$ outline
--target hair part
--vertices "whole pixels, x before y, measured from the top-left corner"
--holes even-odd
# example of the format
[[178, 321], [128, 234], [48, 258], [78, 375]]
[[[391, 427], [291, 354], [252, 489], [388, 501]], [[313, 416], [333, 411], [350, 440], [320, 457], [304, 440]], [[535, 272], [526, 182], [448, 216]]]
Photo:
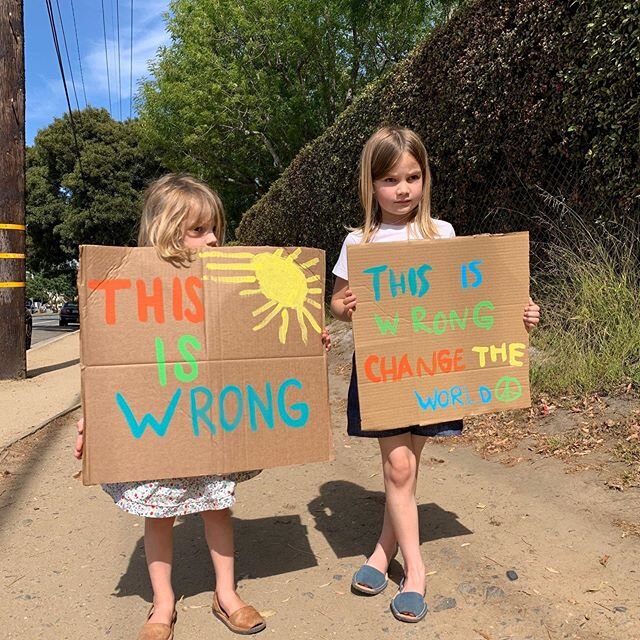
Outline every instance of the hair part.
[[166, 174], [149, 185], [145, 192], [138, 237], [138, 246], [153, 246], [161, 258], [178, 265], [188, 265], [193, 259], [193, 250], [184, 247], [184, 236], [188, 223], [205, 226], [211, 225], [220, 245], [223, 244], [225, 232], [225, 217], [223, 205], [217, 193], [202, 181], [188, 174]]
[[423, 183], [421, 200], [411, 215], [408, 226], [408, 234], [414, 233], [418, 237], [429, 239], [437, 236], [437, 229], [431, 215], [431, 176], [426, 149], [420, 137], [410, 129], [397, 127], [381, 127], [366, 142], [360, 157], [359, 194], [365, 217], [362, 227], [354, 229], [363, 233], [362, 242], [370, 242], [382, 223], [382, 212], [375, 197], [373, 183], [390, 172], [404, 153], [408, 153], [415, 158], [421, 169]]

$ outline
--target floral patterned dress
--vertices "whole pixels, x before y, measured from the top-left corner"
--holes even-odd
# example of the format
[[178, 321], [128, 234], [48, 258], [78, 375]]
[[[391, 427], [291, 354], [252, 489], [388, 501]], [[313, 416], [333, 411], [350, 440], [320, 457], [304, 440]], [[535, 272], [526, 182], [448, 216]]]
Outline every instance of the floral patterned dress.
[[237, 483], [251, 479], [261, 472], [257, 470], [219, 476], [213, 475], [184, 478], [156, 480], [143, 482], [135, 482], [115, 483], [102, 485], [103, 490], [110, 495], [118, 507], [129, 513], [140, 516], [155, 518], [165, 518], [179, 516], [211, 510], [220, 510], [232, 507], [235, 502], [235, 488]]

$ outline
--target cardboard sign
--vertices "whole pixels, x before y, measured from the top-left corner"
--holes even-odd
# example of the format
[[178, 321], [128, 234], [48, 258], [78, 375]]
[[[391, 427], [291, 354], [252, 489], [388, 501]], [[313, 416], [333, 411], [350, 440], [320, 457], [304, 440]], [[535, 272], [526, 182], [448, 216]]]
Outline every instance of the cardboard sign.
[[80, 253], [80, 289], [82, 398], [86, 422], [83, 479], [86, 484], [185, 477], [257, 469], [331, 459], [331, 449], [326, 358], [320, 335], [323, 319], [325, 252], [307, 248], [233, 247], [202, 250], [189, 267], [178, 268], [159, 258], [153, 248], [82, 246]]
[[353, 316], [353, 322], [362, 428], [367, 431], [438, 423], [477, 414], [531, 406], [528, 376], [528, 335], [523, 323], [523, 310], [528, 301], [529, 266], [528, 232], [494, 236], [481, 236], [400, 243], [374, 243], [348, 246], [349, 285], [357, 297], [357, 310]]

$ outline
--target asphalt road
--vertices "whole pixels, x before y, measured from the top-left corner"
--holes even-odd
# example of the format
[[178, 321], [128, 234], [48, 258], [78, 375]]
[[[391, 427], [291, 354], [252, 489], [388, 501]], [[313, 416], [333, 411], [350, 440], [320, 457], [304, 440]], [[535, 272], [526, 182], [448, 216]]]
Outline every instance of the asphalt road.
[[69, 326], [59, 327], [59, 314], [36, 314], [32, 316], [33, 321], [32, 346], [42, 341], [47, 340], [62, 334], [78, 330], [80, 325], [74, 324]]

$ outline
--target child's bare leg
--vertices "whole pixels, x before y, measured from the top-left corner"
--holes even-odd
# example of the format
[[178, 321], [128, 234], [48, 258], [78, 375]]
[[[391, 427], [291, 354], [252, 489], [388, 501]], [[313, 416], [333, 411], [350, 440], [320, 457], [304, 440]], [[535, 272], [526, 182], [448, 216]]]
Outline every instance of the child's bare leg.
[[216, 593], [221, 606], [228, 616], [232, 615], [235, 611], [246, 605], [237, 594], [235, 587], [234, 562], [234, 543], [232, 522], [230, 509], [205, 511], [201, 513], [205, 529], [205, 535], [211, 556], [216, 578]]
[[415, 443], [421, 448], [418, 442], [414, 443], [412, 434], [403, 434], [396, 436], [378, 439], [382, 457], [386, 499], [386, 514], [402, 552], [405, 565], [404, 591], [424, 592], [425, 584], [425, 570], [419, 547], [419, 531], [418, 512], [415, 497], [415, 492], [418, 463], [414, 450]]
[[415, 497], [417, 484], [417, 479], [419, 474], [420, 464], [422, 452], [427, 440], [427, 436], [420, 436], [412, 434], [411, 438], [412, 438], [411, 442], [412, 450], [413, 450], [416, 462], [416, 467], [414, 487], [413, 491]]
[[[385, 505], [383, 527], [375, 548], [367, 563], [382, 572], [386, 573], [396, 548], [397, 541], [393, 527], [391, 522], [386, 504]], [[413, 495], [415, 496], [421, 454], [426, 441], [426, 437], [412, 435], [411, 443], [411, 447], [414, 453], [416, 461], [415, 478], [413, 486]]]
[[153, 599], [154, 611], [148, 622], [170, 624], [175, 604], [175, 597], [171, 583], [173, 547], [173, 526], [175, 518], [145, 518], [145, 526], [144, 543], [146, 559], [153, 592]]
[[377, 569], [383, 573], [387, 573], [388, 567], [395, 552], [397, 541], [391, 520], [388, 511], [386, 504], [385, 507], [383, 523], [381, 532], [373, 552], [367, 561], [367, 564]]

